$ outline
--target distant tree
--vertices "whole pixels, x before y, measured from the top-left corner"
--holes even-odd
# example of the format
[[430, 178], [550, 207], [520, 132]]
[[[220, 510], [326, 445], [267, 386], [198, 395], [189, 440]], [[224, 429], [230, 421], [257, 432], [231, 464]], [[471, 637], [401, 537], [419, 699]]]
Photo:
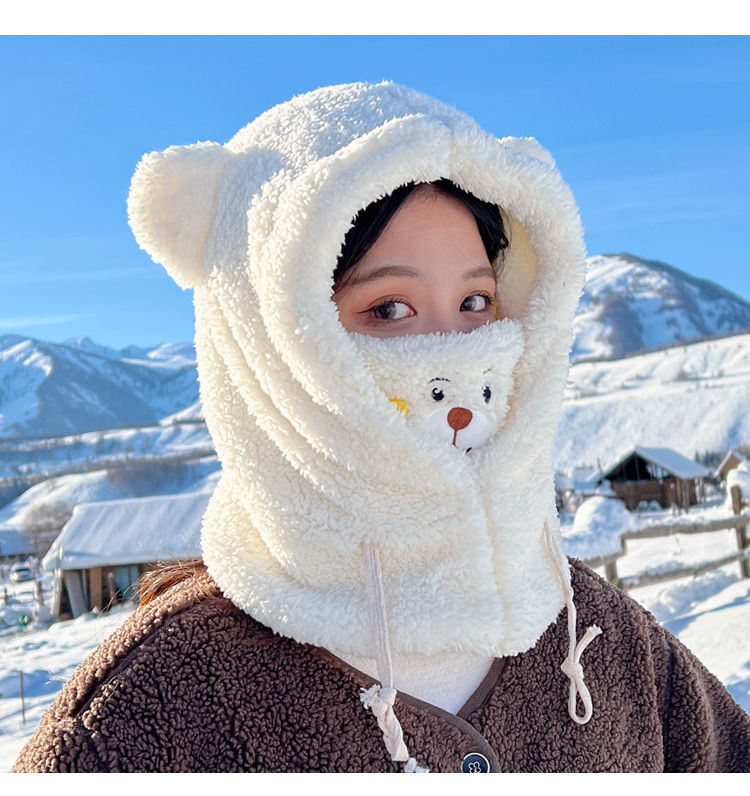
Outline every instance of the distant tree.
[[21, 533], [30, 538], [34, 546], [34, 553], [39, 559], [47, 552], [62, 528], [71, 516], [73, 507], [63, 500], [35, 503], [25, 515]]
[[165, 462], [157, 460], [141, 459], [133, 459], [110, 465], [107, 470], [107, 478], [114, 488], [121, 492], [129, 493], [136, 497], [141, 497], [159, 494], [168, 487], [178, 491], [185, 486], [189, 472], [189, 466], [181, 462]]

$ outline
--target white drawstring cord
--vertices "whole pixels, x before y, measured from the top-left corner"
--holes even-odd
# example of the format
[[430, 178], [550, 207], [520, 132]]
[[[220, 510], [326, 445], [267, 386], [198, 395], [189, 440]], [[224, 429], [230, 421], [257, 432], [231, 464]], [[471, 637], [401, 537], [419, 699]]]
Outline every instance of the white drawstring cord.
[[[360, 698], [365, 708], [373, 711], [383, 735], [383, 740], [392, 760], [405, 763], [404, 773], [428, 773], [429, 769], [420, 767], [414, 758], [410, 756], [403, 738], [403, 730], [393, 709], [397, 692], [393, 685], [393, 669], [389, 643], [385, 597], [378, 549], [374, 543], [365, 543], [365, 568], [368, 600], [375, 644], [377, 672], [380, 682], [362, 691]], [[544, 533], [545, 545], [554, 565], [554, 569], [565, 598], [569, 639], [569, 653], [560, 668], [570, 680], [568, 707], [569, 714], [575, 722], [582, 725], [589, 721], [593, 713], [593, 705], [590, 693], [584, 681], [584, 673], [580, 659], [585, 649], [603, 630], [594, 624], [588, 628], [582, 639], [576, 644], [576, 610], [573, 598], [573, 590], [565, 575], [566, 564], [552, 538], [548, 523], [545, 522]], [[577, 696], [583, 701], [584, 714], [580, 717], [577, 712]]]
[[403, 731], [393, 708], [397, 692], [393, 685], [393, 669], [389, 643], [385, 597], [378, 550], [374, 543], [365, 543], [365, 567], [369, 607], [376, 649], [376, 660], [378, 676], [381, 682], [368, 689], [363, 689], [360, 698], [365, 708], [371, 709], [383, 734], [383, 740], [392, 760], [405, 763], [404, 773], [428, 773], [428, 769], [419, 766], [414, 758], [410, 756], [403, 738]]
[[[580, 662], [581, 655], [586, 648], [602, 631], [597, 625], [590, 626], [581, 640], [576, 645], [576, 610], [573, 598], [573, 590], [565, 575], [565, 565], [561, 559], [561, 554], [552, 539], [548, 523], [545, 522], [545, 545], [554, 565], [556, 574], [564, 594], [567, 610], [567, 620], [569, 639], [569, 650], [568, 655], [561, 665], [561, 669], [570, 680], [568, 711], [572, 719], [581, 726], [589, 721], [593, 713], [593, 705], [590, 693], [584, 681], [583, 667]], [[584, 708], [583, 717], [577, 714], [577, 695], [581, 698]]]

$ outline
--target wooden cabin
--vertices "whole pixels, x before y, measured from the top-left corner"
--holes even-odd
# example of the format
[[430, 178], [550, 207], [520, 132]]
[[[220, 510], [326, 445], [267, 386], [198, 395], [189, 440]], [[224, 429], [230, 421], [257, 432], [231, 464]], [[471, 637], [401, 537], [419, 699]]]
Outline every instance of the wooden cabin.
[[735, 469], [738, 465], [744, 461], [744, 457], [733, 450], [729, 450], [719, 465], [714, 472], [713, 476], [717, 483], [721, 483], [726, 481], [727, 475], [731, 470]]
[[703, 481], [711, 472], [705, 467], [669, 448], [655, 448], [640, 446], [634, 446], [602, 470], [598, 483], [608, 480], [615, 494], [631, 511], [637, 508], [642, 501], [649, 502], [656, 501], [664, 508], [677, 506], [685, 509], [702, 501], [704, 492]]
[[200, 558], [200, 533], [202, 518], [210, 497], [210, 492], [193, 493], [83, 504], [78, 505], [41, 563], [44, 569], [54, 571], [55, 577], [51, 611], [58, 618], [74, 618], [95, 609], [104, 610], [116, 603], [137, 600], [137, 582], [142, 574], [160, 562]]

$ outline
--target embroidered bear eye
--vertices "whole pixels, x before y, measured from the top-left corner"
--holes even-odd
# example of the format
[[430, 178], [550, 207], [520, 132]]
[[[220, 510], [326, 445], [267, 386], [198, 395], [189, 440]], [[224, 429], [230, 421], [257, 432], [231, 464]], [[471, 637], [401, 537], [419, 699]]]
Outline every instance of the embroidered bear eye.
[[444, 392], [437, 388], [433, 388], [431, 395], [432, 395], [433, 400], [440, 402], [439, 401], [443, 400], [444, 396]]
[[485, 403], [488, 403], [491, 397], [491, 391], [489, 387], [490, 386], [485, 385], [482, 392], [484, 397]]

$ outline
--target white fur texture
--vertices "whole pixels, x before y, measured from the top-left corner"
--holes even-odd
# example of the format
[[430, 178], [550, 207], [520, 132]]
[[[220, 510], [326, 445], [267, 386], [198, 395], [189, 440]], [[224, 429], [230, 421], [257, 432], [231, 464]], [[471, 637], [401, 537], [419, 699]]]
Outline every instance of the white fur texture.
[[484, 327], [470, 335], [460, 333], [417, 335], [382, 340], [364, 335], [351, 335], [375, 382], [398, 411], [404, 415], [406, 426], [417, 431], [420, 439], [426, 431], [441, 441], [464, 451], [481, 447], [498, 432], [508, 411], [508, 401], [513, 385], [513, 373], [523, 348], [521, 327], [519, 322], [506, 319]]
[[[364, 587], [363, 542], [379, 546], [394, 653], [430, 654], [449, 649], [481, 655], [515, 654], [531, 647], [564, 605], [542, 542], [545, 520], [560, 540], [554, 500], [552, 448], [566, 376], [572, 319], [584, 277], [584, 251], [575, 203], [548, 155], [535, 141], [493, 138], [466, 115], [413, 91], [387, 83], [334, 86], [303, 95], [264, 113], [220, 149], [175, 179], [169, 156], [151, 156], [133, 183], [129, 207], [139, 241], [182, 284], [195, 286], [196, 335], [202, 402], [224, 471], [203, 523], [203, 550], [208, 569], [228, 598], [283, 635], [356, 655], [372, 656]], [[468, 390], [474, 382], [473, 362], [497, 376], [496, 411], [484, 405], [495, 435], [468, 455], [396, 409], [386, 383], [390, 368], [373, 369], [373, 361], [341, 326], [331, 297], [332, 274], [344, 235], [358, 210], [403, 183], [447, 178], [502, 209], [510, 227], [511, 248], [499, 281], [501, 310], [516, 321], [490, 324], [465, 335], [431, 335], [403, 343], [406, 352], [422, 347], [412, 370], [437, 374], [447, 367]], [[395, 351], [392, 375], [404, 374]]]
[[183, 289], [193, 287], [202, 280], [204, 262], [203, 258], [214, 215], [213, 211], [220, 181], [232, 154], [222, 146], [209, 141], [186, 147], [171, 147], [164, 152], [145, 155], [140, 162], [132, 180], [128, 206], [130, 224], [139, 245], [164, 266], [170, 275]]

